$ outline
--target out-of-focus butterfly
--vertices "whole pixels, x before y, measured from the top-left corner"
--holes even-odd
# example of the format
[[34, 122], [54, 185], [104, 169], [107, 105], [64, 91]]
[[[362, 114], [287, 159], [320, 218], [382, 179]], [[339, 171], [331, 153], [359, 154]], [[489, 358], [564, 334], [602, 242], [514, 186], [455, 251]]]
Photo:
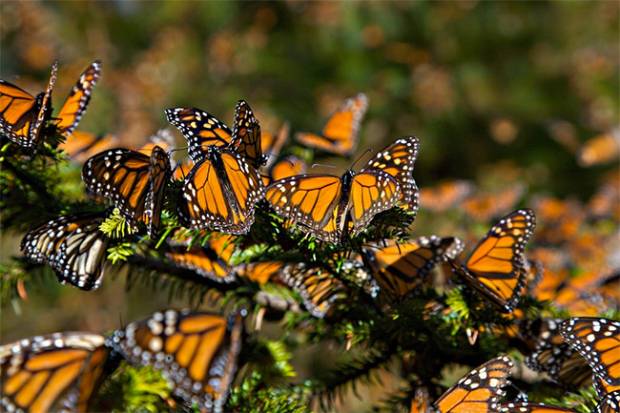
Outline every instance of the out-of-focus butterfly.
[[504, 403], [500, 405], [499, 410], [500, 413], [577, 413], [575, 410], [566, 408], [548, 405], [540, 403], [518, 402], [511, 402], [509, 403]]
[[585, 214], [582, 207], [574, 201], [570, 201], [562, 200], [550, 197], [543, 197], [535, 200], [533, 208], [537, 211], [537, 216], [541, 224], [537, 231], [537, 240], [542, 243], [553, 244], [560, 244], [571, 239], [576, 236], [585, 218]]
[[204, 277], [208, 278], [217, 282], [228, 283], [234, 281], [236, 277], [230, 266], [230, 260], [235, 250], [234, 237], [226, 234], [219, 234], [213, 233], [205, 245], [196, 245], [189, 247], [183, 245], [174, 247], [170, 251], [166, 253], [166, 257], [179, 267], [189, 269]]
[[75, 332], [67, 332], [35, 337], [0, 346], [0, 404], [4, 411], [40, 412], [55, 411], [87, 412], [100, 383], [104, 377], [114, 366], [108, 362], [109, 349], [104, 346], [104, 337], [94, 334]]
[[434, 407], [441, 413], [460, 413], [483, 412], [493, 412], [498, 410], [499, 406], [499, 400], [504, 394], [503, 387], [509, 383], [509, 375], [514, 363], [506, 356], [499, 356], [485, 363], [473, 370], [461, 379], [452, 387], [447, 391], [434, 403]]
[[55, 127], [57, 132], [67, 137], [71, 136], [72, 132], [78, 124], [86, 110], [91, 97], [91, 93], [101, 74], [101, 62], [95, 61], [84, 70], [80, 76], [76, 84], [71, 90], [59, 112], [55, 117]]
[[196, 163], [203, 159], [208, 152], [210, 147], [233, 149], [240, 154], [256, 169], [264, 163], [261, 146], [261, 134], [259, 122], [255, 117], [252, 110], [244, 100], [240, 100], [236, 105], [234, 122], [232, 130], [225, 124], [207, 112], [194, 108], [177, 108], [165, 110], [168, 121], [180, 130], [188, 141], [190, 158]]
[[592, 379], [590, 368], [584, 359], [565, 342], [559, 331], [559, 326], [562, 320], [556, 319], [543, 319], [533, 323], [538, 325], [538, 330], [535, 345], [534, 352], [525, 359], [526, 364], [535, 371], [546, 372], [552, 380], [567, 388], [579, 388], [590, 384]]
[[620, 386], [620, 322], [615, 321], [603, 318], [589, 317], [583, 317], [579, 318], [572, 318], [565, 321], [560, 325], [560, 332], [568, 344], [582, 356], [585, 358], [596, 376], [609, 385], [614, 386]]
[[92, 133], [83, 131], [75, 130], [67, 140], [59, 145], [58, 148], [63, 150], [69, 157], [73, 161], [80, 164], [84, 162], [96, 154], [110, 149], [117, 146], [119, 142], [115, 136], [110, 134], [100, 135], [96, 135]]
[[159, 130], [154, 134], [148, 138], [146, 143], [137, 150], [139, 152], [148, 156], [150, 156], [157, 145], [166, 152], [170, 152], [174, 147], [175, 141], [174, 137], [171, 132], [171, 130], [167, 128], [164, 128]]
[[469, 181], [455, 180], [447, 181], [431, 187], [420, 189], [420, 205], [421, 207], [437, 213], [442, 212], [455, 207], [462, 201], [471, 194], [473, 190], [473, 186]]
[[104, 262], [109, 241], [105, 235], [99, 231], [99, 226], [103, 221], [104, 216], [100, 214], [87, 214], [76, 216], [62, 216], [46, 223], [28, 232], [21, 242], [21, 249], [28, 258], [38, 263], [45, 263], [52, 267], [61, 283], [68, 282], [84, 290], [89, 290], [98, 288], [104, 273]]
[[155, 146], [150, 156], [131, 150], [119, 148], [100, 153], [89, 159], [82, 169], [82, 178], [86, 185], [87, 189], [90, 193], [110, 199], [121, 212], [134, 225], [141, 221], [146, 224], [149, 236], [153, 236], [159, 228], [165, 187], [170, 173], [170, 160], [168, 155], [161, 147]]
[[441, 238], [433, 235], [429, 237], [421, 237], [414, 240], [402, 243], [398, 243], [392, 240], [387, 240], [382, 243], [366, 245], [362, 249], [363, 257], [369, 268], [371, 268], [373, 277], [377, 282], [382, 291], [392, 297], [403, 297], [426, 281], [428, 275], [437, 263], [448, 258], [453, 259], [457, 257], [463, 248], [463, 242], [453, 237]]
[[357, 146], [359, 129], [362, 120], [368, 106], [368, 100], [365, 94], [360, 93], [354, 97], [347, 99], [329, 118], [320, 134], [301, 132], [296, 134], [297, 141], [306, 146], [326, 152], [344, 156], [349, 156], [353, 154]]
[[469, 283], [506, 312], [511, 312], [515, 307], [524, 291], [527, 274], [527, 263], [524, 253], [524, 248], [531, 236], [535, 227], [535, 216], [532, 210], [526, 209], [520, 209], [508, 214], [493, 226], [488, 233], [477, 245], [464, 265], [453, 265], [454, 271]]
[[340, 280], [327, 271], [318, 267], [310, 267], [302, 263], [288, 265], [283, 268], [280, 273], [280, 279], [291, 288], [301, 295], [305, 308], [315, 317], [322, 318], [329, 313], [334, 303], [345, 298], [346, 298], [346, 289]]
[[274, 182], [267, 188], [266, 199], [276, 212], [291, 222], [300, 224], [303, 230], [324, 241], [338, 242], [348, 235], [354, 236], [362, 230], [377, 213], [390, 209], [400, 203], [411, 205], [415, 211], [417, 204], [417, 189], [412, 174], [418, 147], [418, 140], [414, 137], [400, 139], [380, 152], [358, 173], [349, 170], [341, 177], [330, 175], [303, 175], [290, 177]]
[[246, 279], [257, 283], [262, 286], [268, 282], [276, 280], [281, 273], [285, 265], [282, 261], [264, 261], [262, 262], [256, 262], [238, 265], [234, 267], [234, 272], [237, 277]]
[[524, 192], [524, 187], [516, 184], [498, 193], [478, 193], [471, 196], [462, 202], [461, 206], [464, 213], [475, 220], [486, 222], [493, 218], [497, 217], [514, 207]]
[[431, 402], [430, 397], [427, 390], [423, 388], [418, 388], [415, 392], [413, 399], [412, 397], [409, 413], [432, 413], [430, 404]]
[[596, 165], [609, 163], [620, 158], [620, 129], [614, 129], [613, 131], [596, 136], [585, 142], [579, 150], [577, 155], [577, 159], [580, 165], [584, 167], [590, 167]]
[[265, 131], [261, 131], [261, 150], [265, 159], [265, 163], [264, 167], [268, 168], [272, 166], [276, 160], [282, 148], [288, 139], [290, 131], [290, 127], [287, 121], [280, 128], [276, 134]]
[[263, 183], [268, 186], [271, 182], [290, 177], [297, 175], [305, 174], [307, 170], [307, 165], [303, 160], [291, 155], [275, 163], [269, 170], [269, 176], [262, 175]]
[[237, 369], [237, 357], [241, 349], [243, 329], [243, 319], [241, 313], [234, 313], [227, 318], [213, 313], [167, 310], [153, 313], [148, 319], [131, 323], [124, 329], [116, 331], [106, 343], [122, 354], [129, 362], [141, 365], [149, 365], [161, 371], [172, 387], [173, 394], [181, 399], [190, 407], [194, 404], [201, 410], [219, 413], [223, 411], [229, 390]]
[[51, 112], [51, 95], [57, 76], [57, 63], [54, 63], [52, 67], [49, 81], [45, 92], [39, 93], [36, 97], [27, 92], [15, 85], [0, 79], [0, 132], [13, 142], [18, 145], [26, 149], [36, 148], [41, 140], [41, 135], [45, 120], [48, 119]]

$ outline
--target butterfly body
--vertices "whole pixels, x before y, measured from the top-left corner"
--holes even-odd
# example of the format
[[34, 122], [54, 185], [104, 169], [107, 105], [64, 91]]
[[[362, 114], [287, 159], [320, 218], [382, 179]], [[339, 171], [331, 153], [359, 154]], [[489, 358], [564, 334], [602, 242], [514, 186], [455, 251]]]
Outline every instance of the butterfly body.
[[254, 220], [254, 205], [263, 197], [264, 191], [261, 179], [257, 171], [246, 162], [242, 156], [229, 149], [220, 149], [214, 146], [210, 146], [203, 160], [196, 164], [187, 177], [184, 186], [180, 209], [180, 216], [193, 228], [208, 228], [231, 234], [242, 234], [247, 233]]

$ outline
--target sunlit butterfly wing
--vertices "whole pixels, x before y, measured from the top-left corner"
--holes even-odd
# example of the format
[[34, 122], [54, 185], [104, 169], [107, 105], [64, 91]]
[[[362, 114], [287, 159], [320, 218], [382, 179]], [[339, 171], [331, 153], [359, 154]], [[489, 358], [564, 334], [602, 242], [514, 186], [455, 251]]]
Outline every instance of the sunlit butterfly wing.
[[577, 155], [577, 159], [580, 165], [584, 167], [591, 167], [591, 166], [604, 164], [612, 162], [620, 158], [620, 130], [614, 129], [613, 131], [595, 136], [584, 143], [579, 150]]
[[90, 402], [106, 372], [109, 350], [104, 347], [104, 337], [99, 335], [75, 332], [67, 332], [35, 337], [0, 346], [0, 372], [1, 379], [0, 390], [0, 404], [4, 411], [42, 412], [51, 411], [84, 412], [89, 411]]
[[21, 249], [28, 258], [38, 263], [45, 263], [54, 269], [59, 280], [63, 283], [68, 282], [84, 290], [89, 290], [98, 288], [103, 277], [106, 252], [109, 240], [99, 230], [99, 226], [103, 220], [103, 214], [86, 214], [78, 216], [62, 216], [46, 223], [28, 232], [21, 242]]
[[304, 264], [287, 265], [282, 271], [280, 277], [284, 283], [301, 295], [305, 307], [314, 317], [321, 318], [328, 314], [336, 302], [342, 300], [346, 297], [346, 290], [343, 284], [329, 272], [316, 267], [308, 267]]
[[233, 138], [233, 133], [228, 126], [207, 112], [194, 108], [175, 108], [165, 110], [166, 117], [169, 122], [180, 130], [184, 136], [188, 140], [189, 148], [189, 156], [194, 162], [198, 162], [204, 158], [209, 146], [224, 147], [229, 146]]
[[347, 100], [330, 116], [320, 135], [309, 133], [298, 133], [295, 138], [301, 143], [306, 146], [327, 152], [345, 156], [350, 156], [355, 151], [358, 141], [358, 136], [360, 124], [367, 109], [368, 101], [367, 96], [361, 93]]
[[419, 138], [412, 137], [400, 138], [393, 143], [377, 153], [368, 163], [366, 167], [362, 172], [373, 170], [380, 170], [388, 174], [397, 180], [400, 186], [401, 192], [399, 201], [402, 208], [408, 209], [415, 213], [418, 208], [418, 188], [413, 177], [414, 166], [419, 150]]
[[189, 248], [182, 246], [173, 247], [171, 251], [166, 254], [167, 258], [180, 267], [192, 270], [202, 276], [218, 282], [227, 283], [234, 281], [236, 277], [230, 266], [230, 259], [235, 250], [234, 237], [224, 234], [213, 234], [204, 246], [195, 245]]
[[22, 147], [27, 149], [36, 148], [40, 141], [43, 124], [49, 114], [51, 107], [51, 96], [57, 75], [57, 63], [53, 63], [50, 77], [46, 91], [34, 97], [27, 92], [16, 86], [3, 80], [0, 80], [0, 132], [13, 142]]
[[525, 359], [526, 365], [536, 371], [546, 372], [551, 379], [565, 387], [578, 388], [591, 384], [591, 371], [585, 360], [565, 342], [559, 331], [559, 326], [562, 320], [558, 319], [542, 319], [540, 329], [537, 335], [534, 352]]
[[233, 129], [233, 136], [231, 145], [235, 146], [238, 153], [242, 154], [253, 167], [258, 168], [264, 164], [266, 160], [262, 153], [261, 142], [261, 130], [260, 125], [249, 105], [244, 100], [240, 100], [236, 105]]
[[436, 186], [420, 189], [420, 206], [436, 213], [442, 212], [455, 207], [468, 196], [470, 195], [473, 190], [473, 186], [470, 182], [459, 180], [444, 181]]
[[82, 163], [97, 153], [108, 150], [118, 145], [118, 141], [116, 137], [110, 134], [102, 135], [96, 135], [92, 133], [75, 130], [67, 140], [59, 145], [58, 148], [64, 151], [73, 162]]
[[70, 93], [57, 116], [56, 127], [58, 132], [66, 136], [70, 136], [86, 110], [91, 97], [91, 93], [101, 74], [101, 61], [94, 61], [81, 75], [76, 84], [72, 89]]
[[262, 285], [266, 284], [268, 282], [275, 280], [282, 270], [284, 266], [283, 262], [277, 261], [265, 261], [263, 262], [257, 262], [239, 265], [233, 268], [236, 274], [239, 278], [244, 278]]
[[400, 243], [390, 240], [377, 244], [370, 244], [362, 248], [363, 258], [372, 272], [373, 277], [377, 282], [382, 291], [393, 297], [403, 297], [426, 280], [428, 275], [437, 263], [448, 258], [454, 258], [456, 253], [464, 247], [461, 241], [453, 237], [441, 238], [433, 235], [429, 237], [421, 237], [411, 241]]
[[184, 181], [189, 175], [194, 165], [194, 162], [190, 160], [178, 163], [175, 167], [172, 175], [173, 179], [179, 181]]
[[166, 151], [156, 146], [150, 156], [131, 150], [119, 148], [100, 153], [89, 159], [84, 166], [82, 172], [82, 177], [89, 192], [110, 199], [114, 204], [134, 225], [138, 222], [144, 222], [147, 226], [149, 234], [151, 237], [159, 227], [164, 190], [170, 171], [170, 161]]
[[137, 150], [146, 155], [150, 156], [157, 145], [162, 149], [167, 152], [171, 151], [174, 148], [175, 142], [174, 136], [172, 134], [170, 129], [166, 128], [162, 128], [148, 138], [146, 143]]
[[607, 394], [614, 393], [620, 394], [620, 385], [613, 385], [608, 383], [600, 377], [593, 373], [592, 381], [595, 389], [600, 399], [604, 399]]
[[290, 127], [288, 123], [284, 123], [280, 128], [276, 134], [264, 131], [261, 132], [261, 149], [266, 160], [265, 167], [270, 167], [276, 160], [282, 148], [288, 139], [290, 130]]
[[237, 357], [242, 346], [243, 319], [239, 313], [233, 314], [228, 318], [212, 313], [169, 310], [155, 313], [145, 320], [129, 324], [125, 329], [116, 331], [107, 343], [121, 353], [129, 362], [141, 365], [149, 365], [161, 371], [172, 387], [173, 394], [183, 400], [188, 406], [197, 405], [198, 409], [210, 412], [222, 412], [229, 390], [237, 369]]
[[620, 385], [620, 322], [615, 321], [603, 318], [589, 317], [583, 317], [581, 318], [572, 318], [563, 322], [560, 326], [560, 332], [571, 347], [577, 351], [585, 358], [595, 374], [610, 385]]
[[304, 161], [294, 156], [288, 156], [273, 165], [270, 170], [270, 174], [273, 181], [275, 181], [289, 177], [305, 174], [307, 170], [307, 166]]
[[474, 287], [505, 311], [510, 313], [518, 302], [525, 289], [525, 280], [527, 276], [526, 260], [524, 256], [524, 249], [533, 232], [535, 225], [535, 216], [532, 210], [522, 209], [513, 212], [503, 218], [493, 226], [486, 236], [479, 242], [469, 257], [465, 265], [454, 266], [456, 272], [463, 277]]
[[575, 410], [561, 407], [553, 406], [548, 405], [540, 403], [518, 402], [513, 402], [509, 403], [504, 403], [500, 405], [499, 412], [504, 413], [577, 413]]
[[179, 212], [182, 218], [191, 228], [204, 229], [211, 229], [231, 234], [246, 234], [254, 221], [254, 206], [264, 196], [264, 188], [258, 172], [240, 155], [229, 150], [218, 150], [214, 148], [209, 150], [207, 156], [194, 167], [185, 181]]
[[472, 371], [462, 378], [452, 387], [446, 392], [434, 403], [434, 407], [441, 413], [460, 413], [483, 412], [493, 412], [498, 410], [499, 399], [505, 394], [502, 388], [508, 384], [508, 379], [513, 363], [508, 356], [500, 356], [485, 363]]

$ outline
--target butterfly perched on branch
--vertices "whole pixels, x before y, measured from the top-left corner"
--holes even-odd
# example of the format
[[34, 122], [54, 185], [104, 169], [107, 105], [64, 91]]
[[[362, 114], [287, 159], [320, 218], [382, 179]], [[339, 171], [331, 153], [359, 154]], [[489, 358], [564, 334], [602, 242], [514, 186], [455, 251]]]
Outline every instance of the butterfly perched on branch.
[[417, 187], [413, 178], [413, 171], [420, 141], [414, 137], [400, 139], [382, 150], [359, 172], [349, 170], [340, 177], [332, 175], [299, 175], [273, 182], [267, 189], [265, 197], [276, 212], [290, 222], [298, 224], [304, 232], [308, 232], [323, 241], [338, 242], [348, 235], [353, 236], [360, 232], [372, 219], [378, 213], [399, 205], [410, 208], [414, 213], [417, 209]]

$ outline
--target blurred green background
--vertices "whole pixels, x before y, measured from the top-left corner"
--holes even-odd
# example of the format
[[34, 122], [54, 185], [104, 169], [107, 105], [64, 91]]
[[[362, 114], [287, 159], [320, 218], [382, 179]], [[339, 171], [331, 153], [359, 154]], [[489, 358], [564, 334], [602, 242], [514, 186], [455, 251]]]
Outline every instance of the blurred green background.
[[[54, 99], [58, 106], [82, 69], [94, 59], [103, 60], [103, 76], [79, 129], [92, 132], [117, 134], [127, 146], [142, 144], [145, 138], [166, 124], [162, 109], [174, 106], [197, 106], [230, 123], [235, 102], [242, 98], [251, 103], [265, 129], [274, 131], [286, 119], [295, 131], [319, 131], [326, 117], [343, 99], [360, 91], [368, 94], [370, 106], [362, 127], [359, 151], [384, 145], [400, 136], [415, 134], [423, 144], [414, 175], [421, 187], [428, 186], [447, 178], [470, 179], [489, 191], [504, 188], [519, 180], [532, 191], [585, 200], [598, 188], [599, 179], [615, 165], [580, 167], [576, 156], [582, 144], [597, 135], [610, 133], [619, 125], [619, 5], [618, 1], [459, 2], [234, 2], [230, 1], [154, 2], [116, 1], [0, 2], [0, 76], [33, 92], [41, 90], [55, 58], [61, 63]], [[118, 327], [120, 317], [133, 318], [165, 305], [166, 298], [153, 295], [146, 304], [138, 290], [125, 295], [123, 276], [107, 278], [101, 290], [90, 294], [57, 285], [51, 276], [31, 287], [31, 303], [16, 304], [2, 320], [2, 342], [50, 331], [72, 329], [102, 330]], [[17, 246], [4, 237], [3, 258], [17, 251]], [[345, 167], [351, 161], [332, 158], [322, 161]]]

